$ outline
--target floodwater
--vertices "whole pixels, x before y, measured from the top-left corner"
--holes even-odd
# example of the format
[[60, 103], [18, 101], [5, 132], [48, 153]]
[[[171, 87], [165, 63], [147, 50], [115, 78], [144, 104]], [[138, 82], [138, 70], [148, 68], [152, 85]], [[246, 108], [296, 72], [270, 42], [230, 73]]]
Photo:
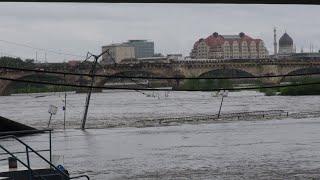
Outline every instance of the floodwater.
[[[67, 107], [67, 130], [62, 130], [63, 113], [60, 109], [53, 119], [55, 130], [53, 138], [54, 157], [60, 157], [54, 161], [64, 164], [72, 175], [87, 174], [93, 179], [99, 180], [110, 179], [313, 179], [320, 179], [320, 140], [320, 122], [318, 117], [306, 118], [287, 118], [266, 120], [258, 119], [254, 121], [236, 121], [224, 123], [191, 124], [185, 124], [177, 126], [151, 127], [140, 128], [130, 127], [130, 123], [143, 118], [178, 116], [182, 116], [186, 114], [215, 114], [218, 110], [221, 98], [217, 97], [212, 97], [211, 93], [199, 92], [171, 92], [167, 98], [162, 92], [152, 97], [136, 92], [111, 92], [93, 94], [88, 121], [89, 126], [99, 128], [82, 131], [73, 127], [79, 127], [85, 99], [85, 94], [69, 94], [67, 98], [70, 108]], [[305, 112], [318, 111], [320, 107], [320, 96], [278, 96], [268, 97], [252, 91], [231, 93], [224, 100], [222, 113], [263, 110], [284, 110], [290, 112]], [[21, 122], [40, 127], [45, 127], [48, 120], [48, 107], [51, 103], [61, 108], [63, 95], [58, 94], [37, 98], [33, 95], [0, 97], [0, 115]], [[48, 134], [43, 134], [21, 138], [37, 149], [44, 149], [48, 147]], [[12, 141], [1, 141], [5, 146], [13, 150], [21, 148]], [[36, 159], [33, 166], [45, 166]], [[107, 128], [107, 124], [113, 124], [119, 128]]]
[[[221, 97], [213, 97], [211, 92], [170, 92], [166, 98], [165, 92], [156, 92], [148, 91], [144, 92], [126, 91], [108, 91], [104, 93], [94, 93], [92, 96], [88, 114], [87, 127], [94, 128], [119, 127], [134, 126], [136, 121], [155, 118], [170, 117], [178, 117], [192, 115], [208, 115], [217, 114], [220, 107]], [[36, 127], [46, 127], [49, 119], [49, 112], [48, 114], [49, 105], [54, 105], [58, 107], [58, 113], [52, 117], [52, 128], [63, 128], [64, 115], [62, 108], [64, 104], [64, 93], [57, 93], [55, 94], [35, 94], [0, 97], [0, 115], [10, 119]], [[300, 112], [318, 111], [320, 108], [320, 96], [266, 96], [262, 93], [258, 93], [254, 91], [244, 91], [242, 92], [230, 92], [228, 97], [223, 101], [222, 113], [242, 112], [251, 111], [284, 110], [291, 113]], [[66, 126], [69, 128], [79, 128], [83, 116], [86, 94], [67, 94]]]

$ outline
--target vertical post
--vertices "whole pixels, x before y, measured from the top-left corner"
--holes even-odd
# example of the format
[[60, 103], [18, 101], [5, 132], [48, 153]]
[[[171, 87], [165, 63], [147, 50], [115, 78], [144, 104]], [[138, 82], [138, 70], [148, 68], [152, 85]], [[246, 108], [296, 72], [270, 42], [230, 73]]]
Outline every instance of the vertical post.
[[[66, 103], [67, 99], [67, 97], [66, 88], [65, 90], [64, 103], [64, 128], [65, 130], [66, 116], [66, 111], [67, 101]], [[66, 79], [64, 74], [64, 80], [66, 84]]]
[[29, 151], [27, 145], [26, 148], [26, 154], [27, 158], [28, 172], [28, 179], [31, 180], [32, 180], [32, 174], [30, 164]]
[[219, 108], [218, 117], [219, 119], [220, 115], [223, 102], [224, 96], [222, 95], [221, 103]]
[[90, 100], [93, 87], [94, 83], [95, 77], [96, 66], [98, 61], [99, 56], [94, 56], [95, 59], [94, 62], [91, 73], [91, 84], [89, 89], [88, 92], [86, 100], [85, 109], [83, 118], [81, 128], [83, 130], [85, 129], [86, 119], [87, 121], [87, 116]]
[[49, 154], [50, 158], [49, 156], [50, 162], [51, 164], [52, 162], [52, 133], [50, 129], [49, 132]]
[[67, 95], [65, 91], [65, 95], [64, 106], [64, 128], [65, 130], [66, 116], [66, 108], [67, 104], [66, 103], [67, 99]]
[[180, 80], [178, 79], [176, 79], [176, 84], [177, 90], [179, 88], [180, 84]]
[[49, 120], [47, 128], [48, 127], [49, 128], [51, 121], [52, 117], [52, 113], [50, 113], [50, 117]]

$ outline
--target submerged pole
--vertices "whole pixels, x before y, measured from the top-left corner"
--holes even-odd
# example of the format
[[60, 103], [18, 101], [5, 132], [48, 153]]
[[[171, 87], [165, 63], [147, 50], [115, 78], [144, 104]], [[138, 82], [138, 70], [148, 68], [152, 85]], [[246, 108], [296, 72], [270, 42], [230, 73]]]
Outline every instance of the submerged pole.
[[94, 63], [92, 67], [91, 74], [91, 81], [90, 88], [88, 90], [85, 106], [85, 109], [83, 118], [81, 128], [83, 130], [85, 129], [85, 125], [86, 123], [88, 110], [90, 102], [91, 96], [92, 91], [95, 79], [95, 73], [96, 67], [98, 60], [99, 56], [94, 56], [95, 60], [94, 59]]
[[84, 130], [85, 130], [85, 125], [86, 123], [88, 110], [90, 102], [91, 96], [92, 91], [95, 79], [95, 74], [98, 61], [98, 60], [103, 54], [108, 53], [109, 53], [109, 50], [107, 50], [98, 55], [94, 55], [90, 54], [95, 58], [93, 65], [92, 64], [91, 77], [91, 84], [89, 89], [88, 90], [87, 98], [86, 99], [84, 115], [82, 121], [81, 129]]
[[67, 97], [67, 93], [65, 92], [64, 106], [64, 128], [65, 130], [66, 116], [66, 108], [67, 104], [66, 103]]
[[222, 97], [220, 105], [218, 114], [218, 118], [220, 118], [221, 111], [223, 103], [224, 97], [225, 96], [227, 96], [228, 91], [225, 91], [224, 89], [224, 91], [220, 93]]
[[47, 127], [49, 128], [51, 122], [52, 116], [51, 112], [50, 114], [50, 118], [49, 119], [48, 126]]
[[[66, 103], [67, 99], [67, 95], [66, 88], [65, 89], [64, 103], [63, 111], [64, 109], [64, 128], [65, 130], [66, 116], [66, 109], [67, 103], [66, 105], [67, 101]], [[64, 80], [66, 83], [66, 78], [64, 74]]]
[[218, 117], [219, 119], [220, 115], [223, 102], [224, 96], [222, 95], [221, 103], [219, 108]]

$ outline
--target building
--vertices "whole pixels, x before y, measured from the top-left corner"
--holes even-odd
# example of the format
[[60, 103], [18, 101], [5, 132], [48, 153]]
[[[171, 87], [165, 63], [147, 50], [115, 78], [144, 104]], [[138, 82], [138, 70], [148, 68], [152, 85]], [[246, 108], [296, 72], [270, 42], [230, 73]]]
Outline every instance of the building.
[[145, 40], [128, 40], [130, 41], [123, 43], [133, 47], [134, 47], [135, 53], [135, 57], [138, 58], [153, 57], [154, 55], [154, 42], [149, 41]]
[[107, 53], [103, 54], [101, 63], [104, 64], [110, 64], [119, 63], [123, 60], [126, 59], [130, 59], [135, 58], [135, 48], [126, 44], [110, 44], [112, 45], [103, 46], [102, 48], [102, 52], [104, 52], [107, 50], [109, 50], [110, 55]]
[[148, 63], [170, 63], [170, 59], [169, 59], [166, 57], [149, 57], [145, 58], [141, 58], [135, 59], [137, 58], [131, 59], [125, 59], [121, 61], [121, 64], [131, 64]]
[[182, 60], [183, 59], [183, 55], [181, 54], [167, 54], [167, 58], [170, 60]]
[[295, 53], [295, 50], [293, 44], [293, 39], [285, 32], [281, 37], [279, 40], [279, 55], [283, 55]]
[[68, 66], [72, 67], [76, 67], [82, 62], [78, 60], [71, 60], [67, 62]]
[[264, 58], [268, 56], [268, 51], [265, 46], [263, 41], [260, 39], [254, 39], [242, 32], [237, 35], [220, 35], [216, 32], [206, 38], [202, 38], [196, 41], [190, 54], [191, 59], [249, 59]]

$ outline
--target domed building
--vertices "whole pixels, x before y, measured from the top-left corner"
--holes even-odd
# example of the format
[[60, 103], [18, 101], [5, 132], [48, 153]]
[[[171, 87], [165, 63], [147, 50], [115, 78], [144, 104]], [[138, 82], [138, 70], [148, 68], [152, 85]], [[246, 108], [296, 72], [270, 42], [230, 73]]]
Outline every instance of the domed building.
[[293, 39], [285, 32], [281, 37], [279, 40], [279, 54], [291, 54], [296, 52], [294, 52], [293, 43]]

